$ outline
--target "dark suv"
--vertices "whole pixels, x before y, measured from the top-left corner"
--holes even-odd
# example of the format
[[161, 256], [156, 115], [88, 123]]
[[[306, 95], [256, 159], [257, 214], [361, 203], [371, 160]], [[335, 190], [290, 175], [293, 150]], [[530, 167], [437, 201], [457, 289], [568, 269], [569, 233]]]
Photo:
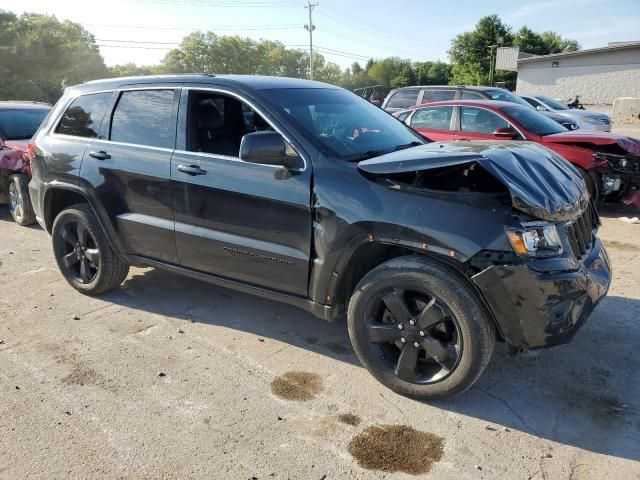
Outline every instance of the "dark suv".
[[126, 277], [130, 265], [159, 267], [228, 287], [296, 305], [327, 321], [347, 317], [350, 338], [361, 363], [382, 383], [400, 393], [421, 398], [436, 398], [461, 392], [473, 384], [489, 362], [496, 339], [518, 348], [545, 347], [568, 341], [606, 293], [611, 279], [608, 257], [596, 235], [598, 219], [576, 169], [549, 150], [527, 142], [428, 144], [408, 127], [360, 97], [337, 87], [310, 81], [252, 76], [189, 75], [114, 79], [70, 87], [35, 136], [30, 189], [38, 221], [51, 234], [55, 258], [65, 279], [80, 292], [97, 295], [118, 286]]
[[[411, 86], [394, 89], [387, 95], [381, 107], [390, 113], [394, 113], [410, 107], [427, 103], [458, 100], [494, 100], [514, 103], [529, 107], [532, 107], [526, 100], [508, 90], [502, 88], [481, 86]], [[544, 114], [569, 130], [575, 130], [579, 128], [578, 124], [575, 120], [553, 112], [543, 112]]]

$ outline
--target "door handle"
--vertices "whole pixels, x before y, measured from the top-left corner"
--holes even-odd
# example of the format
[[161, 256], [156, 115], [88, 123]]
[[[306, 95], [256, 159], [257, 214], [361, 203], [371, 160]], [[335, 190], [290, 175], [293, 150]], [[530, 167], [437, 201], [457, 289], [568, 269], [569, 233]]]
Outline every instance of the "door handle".
[[178, 165], [177, 169], [181, 172], [194, 176], [199, 175], [205, 175], [207, 172], [197, 165]]
[[107, 152], [103, 151], [91, 151], [88, 155], [92, 157], [99, 160], [104, 160], [109, 159], [112, 157]]

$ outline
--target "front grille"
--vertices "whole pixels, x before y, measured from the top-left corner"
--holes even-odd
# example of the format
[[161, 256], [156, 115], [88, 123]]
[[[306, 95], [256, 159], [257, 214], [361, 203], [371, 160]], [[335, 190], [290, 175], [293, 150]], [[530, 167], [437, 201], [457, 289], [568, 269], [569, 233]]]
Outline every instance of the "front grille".
[[599, 220], [597, 212], [592, 203], [587, 207], [583, 212], [574, 222], [568, 225], [568, 237], [570, 245], [574, 255], [580, 259], [590, 251], [593, 245], [594, 231], [599, 226]]

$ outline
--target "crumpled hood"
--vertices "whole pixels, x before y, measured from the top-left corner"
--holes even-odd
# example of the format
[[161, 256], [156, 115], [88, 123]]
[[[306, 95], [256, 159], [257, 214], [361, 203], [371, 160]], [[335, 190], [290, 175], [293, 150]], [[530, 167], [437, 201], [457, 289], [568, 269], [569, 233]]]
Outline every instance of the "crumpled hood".
[[575, 130], [566, 132], [548, 135], [542, 137], [543, 143], [582, 144], [580, 143], [595, 145], [617, 145], [621, 148], [629, 153], [636, 155], [640, 155], [640, 139], [606, 132], [602, 132]]
[[558, 155], [546, 148], [532, 142], [520, 142], [514, 141], [502, 142], [484, 141], [482, 142], [463, 142], [433, 143], [391, 153], [360, 162], [357, 167], [363, 171], [373, 175], [395, 174], [414, 171], [423, 171], [452, 166], [476, 163], [505, 185], [510, 194], [513, 207], [537, 218], [550, 221], [566, 221], [574, 218], [589, 202], [584, 182], [575, 167]]

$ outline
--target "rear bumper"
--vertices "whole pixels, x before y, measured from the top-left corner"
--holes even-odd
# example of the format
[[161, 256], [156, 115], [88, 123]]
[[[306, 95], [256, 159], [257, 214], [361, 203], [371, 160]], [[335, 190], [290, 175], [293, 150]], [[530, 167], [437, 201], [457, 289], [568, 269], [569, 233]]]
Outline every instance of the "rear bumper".
[[471, 278], [482, 293], [494, 315], [501, 333], [509, 345], [525, 348], [548, 347], [569, 342], [576, 332], [581, 327], [597, 304], [607, 293], [611, 280], [611, 268], [608, 256], [600, 241], [596, 240], [591, 252], [578, 271], [559, 273], [539, 273], [524, 265], [503, 265], [490, 267]]
[[46, 226], [44, 220], [42, 200], [42, 196], [41, 193], [43, 189], [42, 183], [37, 180], [32, 178], [28, 185], [30, 198], [32, 203], [32, 207], [38, 223], [42, 228], [46, 230]]

